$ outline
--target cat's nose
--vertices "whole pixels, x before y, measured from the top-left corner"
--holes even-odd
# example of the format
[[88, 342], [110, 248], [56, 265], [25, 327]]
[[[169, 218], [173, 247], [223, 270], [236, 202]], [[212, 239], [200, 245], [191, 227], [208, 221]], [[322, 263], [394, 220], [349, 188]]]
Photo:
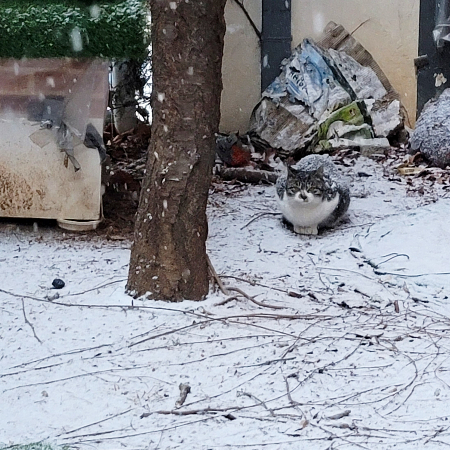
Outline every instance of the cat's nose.
[[303, 200], [307, 200], [307, 196], [304, 192], [300, 192], [300, 196]]

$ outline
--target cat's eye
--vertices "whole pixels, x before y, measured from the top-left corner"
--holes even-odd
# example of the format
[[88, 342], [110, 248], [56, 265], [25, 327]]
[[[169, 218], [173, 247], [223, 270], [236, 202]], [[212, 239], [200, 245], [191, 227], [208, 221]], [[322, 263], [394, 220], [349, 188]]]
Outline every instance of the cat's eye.
[[313, 189], [312, 193], [317, 196], [321, 196], [322, 195], [322, 191], [319, 189]]

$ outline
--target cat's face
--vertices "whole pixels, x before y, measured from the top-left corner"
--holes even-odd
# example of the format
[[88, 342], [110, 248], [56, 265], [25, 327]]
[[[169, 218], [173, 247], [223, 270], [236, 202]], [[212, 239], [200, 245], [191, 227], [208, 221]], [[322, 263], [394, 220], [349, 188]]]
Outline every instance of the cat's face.
[[292, 167], [288, 167], [288, 174], [286, 182], [286, 193], [291, 199], [295, 199], [299, 202], [310, 203], [315, 203], [322, 200], [324, 194], [323, 190], [324, 186], [323, 177], [323, 169], [321, 166], [317, 171], [309, 172], [299, 171]]

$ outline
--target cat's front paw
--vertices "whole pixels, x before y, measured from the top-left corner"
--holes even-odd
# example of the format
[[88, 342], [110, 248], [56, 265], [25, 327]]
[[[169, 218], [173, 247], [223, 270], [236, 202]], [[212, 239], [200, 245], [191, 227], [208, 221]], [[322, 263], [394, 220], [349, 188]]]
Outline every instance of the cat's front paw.
[[318, 234], [318, 230], [317, 226], [311, 227], [294, 226], [294, 232], [299, 234], [308, 235], [316, 235]]

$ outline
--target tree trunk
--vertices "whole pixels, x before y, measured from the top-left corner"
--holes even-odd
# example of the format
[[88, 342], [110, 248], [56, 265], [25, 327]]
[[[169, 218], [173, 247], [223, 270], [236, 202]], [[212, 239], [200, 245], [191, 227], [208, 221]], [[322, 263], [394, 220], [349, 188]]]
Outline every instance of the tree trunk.
[[152, 133], [146, 176], [143, 182], [134, 235], [127, 289], [130, 294], [137, 296], [144, 295], [149, 298], [179, 301], [183, 299], [200, 300], [208, 293], [209, 283], [206, 252], [207, 225], [206, 206], [215, 152], [215, 134], [218, 130], [220, 117], [220, 97], [222, 88], [221, 69], [225, 28], [224, 15], [225, 0], [153, 0], [151, 4], [152, 22], [153, 82], [152, 105], [153, 116]]

